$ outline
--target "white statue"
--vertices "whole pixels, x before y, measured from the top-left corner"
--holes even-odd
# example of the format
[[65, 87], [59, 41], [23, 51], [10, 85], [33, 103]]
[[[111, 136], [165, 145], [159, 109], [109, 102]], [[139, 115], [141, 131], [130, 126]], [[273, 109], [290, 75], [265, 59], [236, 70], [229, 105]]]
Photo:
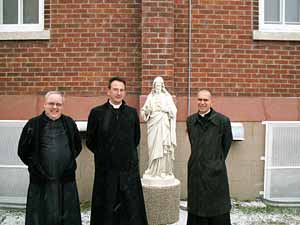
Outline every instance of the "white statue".
[[173, 162], [175, 158], [174, 153], [176, 146], [176, 116], [177, 110], [172, 97], [166, 89], [164, 85], [163, 77], [156, 77], [153, 82], [153, 87], [151, 92], [148, 96], [144, 105], [141, 110], [141, 116], [147, 123], [148, 144], [149, 156], [149, 162], [147, 170], [145, 171], [145, 175], [152, 177], [174, 177], [173, 172]]

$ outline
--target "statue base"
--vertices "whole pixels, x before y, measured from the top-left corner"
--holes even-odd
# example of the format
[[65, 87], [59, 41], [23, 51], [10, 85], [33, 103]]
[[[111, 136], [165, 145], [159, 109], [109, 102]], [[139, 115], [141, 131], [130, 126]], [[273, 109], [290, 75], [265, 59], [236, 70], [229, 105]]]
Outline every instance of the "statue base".
[[142, 179], [142, 183], [145, 202], [146, 211], [149, 225], [161, 225], [176, 223], [179, 219], [180, 192], [180, 181], [173, 176], [159, 177], [153, 177], [144, 175]]

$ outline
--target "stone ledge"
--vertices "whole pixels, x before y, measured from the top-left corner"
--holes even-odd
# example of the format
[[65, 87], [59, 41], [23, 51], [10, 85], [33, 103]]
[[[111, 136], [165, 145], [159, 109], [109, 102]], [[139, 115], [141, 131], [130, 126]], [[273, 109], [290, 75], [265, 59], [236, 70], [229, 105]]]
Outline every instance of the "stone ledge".
[[50, 30], [45, 30], [43, 31], [20, 32], [0, 32], [0, 40], [49, 40], [50, 38]]
[[268, 31], [264, 31], [254, 30], [253, 33], [253, 40], [267, 40], [284, 41], [299, 41], [300, 39], [300, 32], [286, 32], [280, 31], [276, 32]]

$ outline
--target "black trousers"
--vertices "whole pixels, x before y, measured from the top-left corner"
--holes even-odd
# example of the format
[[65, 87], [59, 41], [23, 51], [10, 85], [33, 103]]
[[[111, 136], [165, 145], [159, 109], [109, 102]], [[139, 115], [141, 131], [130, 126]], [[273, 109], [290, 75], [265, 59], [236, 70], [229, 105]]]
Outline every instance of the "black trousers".
[[228, 211], [228, 213], [216, 216], [210, 217], [202, 217], [189, 213], [188, 214], [187, 225], [231, 225], [230, 217], [230, 213]]

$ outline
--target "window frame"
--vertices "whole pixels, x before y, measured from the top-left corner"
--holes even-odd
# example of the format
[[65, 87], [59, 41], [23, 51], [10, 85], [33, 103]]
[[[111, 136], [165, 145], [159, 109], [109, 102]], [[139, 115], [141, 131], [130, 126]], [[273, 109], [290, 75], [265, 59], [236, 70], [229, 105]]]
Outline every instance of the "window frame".
[[[0, 12], [0, 32], [28, 32], [43, 31], [44, 29], [44, 0], [39, 0], [39, 23], [37, 24], [22, 24], [23, 20], [23, 15], [22, 17], [23, 11], [23, 0], [18, 0], [18, 24], [2, 24], [3, 18], [3, 9], [1, 6], [2, 10]], [[3, 0], [0, 0], [0, 5], [4, 6], [3, 5]]]
[[264, 21], [264, 12], [265, 0], [259, 0], [259, 30], [262, 31], [284, 32], [296, 32], [294, 31], [300, 32], [300, 24], [293, 24], [295, 25], [289, 24], [283, 24], [285, 19], [285, 0], [280, 0], [280, 24], [265, 24]]

